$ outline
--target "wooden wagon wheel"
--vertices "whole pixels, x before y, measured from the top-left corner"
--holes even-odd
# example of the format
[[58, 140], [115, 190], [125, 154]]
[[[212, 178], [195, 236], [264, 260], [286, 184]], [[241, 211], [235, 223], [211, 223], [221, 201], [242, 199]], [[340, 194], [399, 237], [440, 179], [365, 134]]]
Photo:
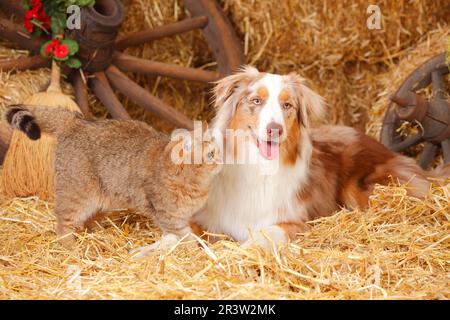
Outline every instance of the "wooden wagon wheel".
[[[185, 6], [193, 17], [181, 21], [158, 27], [117, 37], [119, 27], [124, 18], [124, 10], [120, 0], [97, 0], [95, 6], [81, 9], [81, 29], [69, 31], [66, 35], [77, 40], [80, 46], [78, 56], [83, 64], [82, 71], [73, 71], [69, 78], [74, 87], [76, 100], [83, 112], [88, 113], [87, 87], [89, 86], [107, 109], [113, 118], [122, 119], [131, 119], [115, 94], [114, 89], [126, 96], [139, 105], [176, 126], [193, 129], [193, 121], [153, 95], [126, 76], [123, 72], [131, 72], [159, 76], [165, 76], [178, 79], [206, 82], [215, 81], [237, 69], [245, 62], [240, 42], [227, 18], [215, 0], [184, 0]], [[141, 45], [154, 40], [186, 32], [195, 29], [201, 29], [217, 62], [218, 68], [216, 72], [147, 60], [124, 54], [120, 51], [128, 47]], [[15, 42], [18, 46], [31, 51], [30, 57], [16, 59], [0, 63], [2, 71], [34, 69], [50, 65], [50, 61], [39, 56], [39, 48], [44, 39], [31, 38], [22, 26], [0, 17], [0, 37]], [[24, 12], [17, 0], [1, 0], [0, 10], [8, 14], [15, 14], [19, 19], [23, 19]], [[92, 80], [86, 83], [87, 75], [93, 75]]]
[[[449, 74], [449, 67], [445, 64], [446, 54], [442, 53], [428, 60], [409, 75], [397, 91], [391, 98], [391, 103], [385, 116], [382, 127], [380, 138], [381, 142], [392, 150], [398, 152], [406, 152], [411, 148], [423, 143], [423, 147], [418, 162], [423, 169], [427, 169], [433, 161], [441, 152], [445, 163], [450, 163], [450, 104], [448, 100], [449, 95], [446, 91], [444, 78]], [[405, 137], [399, 133], [399, 128], [406, 122], [415, 125], [418, 132]], [[426, 90], [430, 86], [432, 91], [432, 97], [428, 99], [416, 93], [420, 90]]]

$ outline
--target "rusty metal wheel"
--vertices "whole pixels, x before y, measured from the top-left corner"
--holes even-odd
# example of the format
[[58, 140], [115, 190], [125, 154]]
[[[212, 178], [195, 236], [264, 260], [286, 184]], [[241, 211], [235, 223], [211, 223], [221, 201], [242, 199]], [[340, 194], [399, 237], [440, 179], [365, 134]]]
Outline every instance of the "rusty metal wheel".
[[450, 71], [445, 62], [447, 54], [443, 53], [428, 60], [409, 75], [397, 91], [391, 98], [391, 102], [386, 113], [383, 123], [380, 138], [381, 142], [393, 151], [418, 156], [418, 162], [423, 169], [428, 169], [437, 157], [442, 156], [445, 163], [450, 163], [450, 112], [449, 93], [446, 88], [445, 79]]
[[[80, 48], [78, 55], [83, 64], [81, 71], [72, 72], [69, 78], [75, 89], [76, 100], [83, 112], [88, 113], [87, 87], [91, 88], [94, 93], [108, 110], [113, 118], [122, 119], [131, 119], [114, 92], [114, 89], [147, 110], [178, 127], [193, 128], [193, 121], [153, 95], [126, 76], [124, 72], [129, 72], [169, 77], [177, 79], [206, 82], [215, 81], [237, 69], [244, 63], [244, 57], [240, 42], [227, 18], [215, 0], [184, 0], [185, 6], [191, 14], [191, 18], [152, 29], [117, 37], [118, 29], [124, 18], [124, 10], [120, 0], [97, 0], [93, 8], [83, 8], [81, 12], [81, 30], [68, 31], [67, 36], [75, 39], [79, 42]], [[218, 68], [217, 72], [163, 63], [139, 58], [122, 53], [121, 50], [131, 46], [137, 46], [158, 39], [189, 31], [201, 28], [217, 62]], [[38, 52], [43, 39], [30, 38], [21, 25], [16, 24], [5, 18], [0, 18], [0, 37], [14, 42], [20, 47], [30, 50], [32, 54], [28, 57], [4, 62], [0, 62], [0, 68], [4, 71], [34, 69], [50, 65], [50, 61], [40, 57]], [[1, 0], [0, 9], [7, 14], [13, 14], [22, 20], [24, 12], [16, 0]], [[86, 83], [87, 78], [93, 79]]]

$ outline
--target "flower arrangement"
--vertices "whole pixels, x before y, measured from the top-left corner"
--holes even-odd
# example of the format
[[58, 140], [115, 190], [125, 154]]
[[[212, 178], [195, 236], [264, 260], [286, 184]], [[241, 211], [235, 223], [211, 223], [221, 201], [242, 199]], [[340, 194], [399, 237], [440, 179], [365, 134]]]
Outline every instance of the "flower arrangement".
[[81, 61], [75, 57], [79, 49], [79, 44], [74, 40], [63, 37], [67, 24], [67, 8], [72, 5], [81, 7], [91, 6], [95, 4], [95, 0], [23, 0], [22, 5], [26, 11], [23, 23], [27, 31], [34, 36], [41, 36], [43, 33], [49, 36], [51, 40], [44, 42], [41, 47], [41, 55], [46, 58], [50, 58], [54, 60], [60, 65], [63, 63], [72, 68], [77, 68], [81, 67]]

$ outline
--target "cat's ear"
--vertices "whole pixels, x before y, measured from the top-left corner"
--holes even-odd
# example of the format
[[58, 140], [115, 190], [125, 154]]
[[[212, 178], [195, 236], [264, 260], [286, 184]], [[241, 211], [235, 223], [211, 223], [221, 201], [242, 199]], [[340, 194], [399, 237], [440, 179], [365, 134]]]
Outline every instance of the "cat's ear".
[[171, 160], [173, 164], [180, 164], [184, 161], [185, 153], [183, 149], [183, 141], [179, 141], [174, 140], [173, 142], [172, 140], [165, 146], [164, 151], [166, 154], [170, 155], [170, 162]]
[[176, 130], [172, 133], [170, 142], [165, 146], [165, 152], [170, 152], [172, 161], [177, 164], [181, 163], [185, 158], [187, 156], [191, 153], [192, 145], [192, 135], [189, 131], [183, 130]]

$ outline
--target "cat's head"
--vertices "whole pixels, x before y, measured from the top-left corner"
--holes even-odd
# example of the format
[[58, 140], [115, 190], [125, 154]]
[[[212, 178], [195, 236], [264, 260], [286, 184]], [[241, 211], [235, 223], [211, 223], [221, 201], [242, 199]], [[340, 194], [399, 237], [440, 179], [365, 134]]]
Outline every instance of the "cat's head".
[[206, 176], [215, 176], [220, 170], [222, 166], [222, 159], [219, 146], [218, 146], [213, 137], [208, 137], [191, 131], [179, 136], [178, 138], [171, 141], [166, 148], [170, 153], [170, 158], [173, 164], [180, 167], [180, 168], [194, 171], [194, 174], [198, 174], [200, 179]]

